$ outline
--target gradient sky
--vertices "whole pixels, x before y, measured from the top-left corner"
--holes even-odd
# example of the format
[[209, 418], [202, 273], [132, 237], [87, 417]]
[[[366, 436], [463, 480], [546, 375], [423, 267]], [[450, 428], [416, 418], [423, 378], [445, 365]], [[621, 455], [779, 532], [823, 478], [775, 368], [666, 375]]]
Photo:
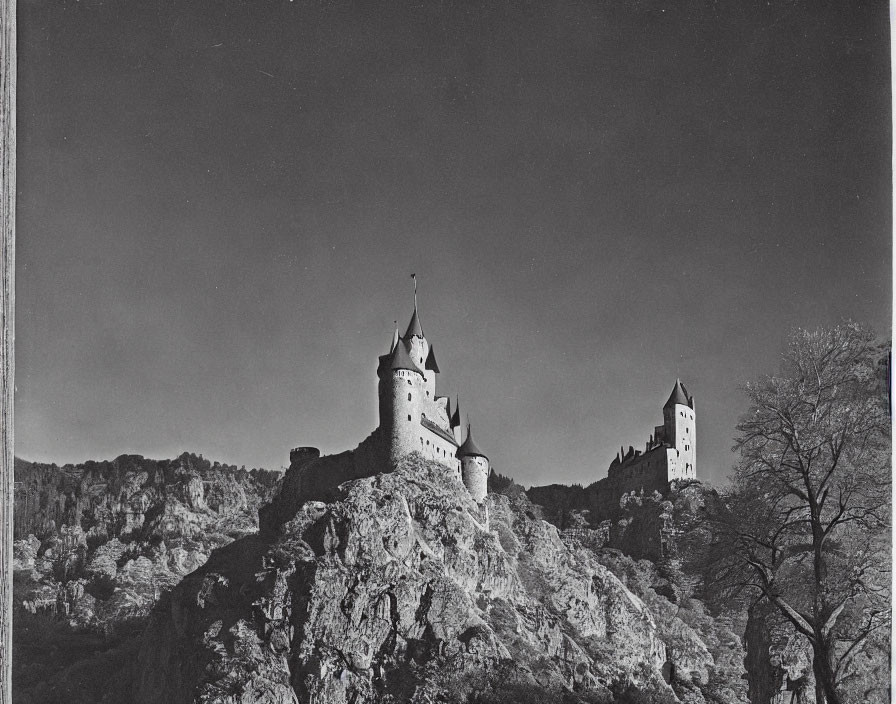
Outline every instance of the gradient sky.
[[420, 281], [420, 317], [441, 365], [440, 394], [458, 394], [494, 467], [523, 483], [590, 482], [603, 476], [619, 445], [643, 446], [678, 376], [696, 397], [698, 475], [720, 484], [731, 468], [734, 425], [747, 404], [737, 385], [776, 368], [789, 329], [827, 325], [849, 316], [889, 335], [891, 304], [890, 90], [888, 8], [885, 2], [697, 0], [687, 1], [357, 3], [303, 0], [118, 2], [21, 0], [19, 9], [16, 453], [28, 459], [64, 463], [135, 453], [161, 459], [188, 450], [234, 464], [280, 468], [295, 445], [314, 445], [329, 453], [352, 448], [376, 426], [376, 358], [387, 351], [395, 318], [403, 328], [412, 314], [412, 271]]

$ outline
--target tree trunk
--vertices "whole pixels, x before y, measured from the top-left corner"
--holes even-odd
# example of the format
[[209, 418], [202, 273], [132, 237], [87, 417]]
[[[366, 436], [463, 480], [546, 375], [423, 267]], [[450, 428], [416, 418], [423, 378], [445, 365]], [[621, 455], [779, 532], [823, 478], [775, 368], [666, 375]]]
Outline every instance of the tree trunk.
[[745, 654], [744, 663], [747, 675], [748, 695], [751, 704], [770, 704], [780, 691], [783, 680], [783, 669], [772, 665], [770, 656], [771, 640], [768, 624], [770, 609], [768, 603], [764, 601], [757, 605], [751, 606], [748, 611], [748, 618], [744, 635]]
[[836, 690], [835, 683], [834, 669], [831, 663], [832, 652], [829, 643], [823, 638], [818, 637], [813, 644], [813, 669], [816, 685], [816, 704], [841, 704], [841, 700]]

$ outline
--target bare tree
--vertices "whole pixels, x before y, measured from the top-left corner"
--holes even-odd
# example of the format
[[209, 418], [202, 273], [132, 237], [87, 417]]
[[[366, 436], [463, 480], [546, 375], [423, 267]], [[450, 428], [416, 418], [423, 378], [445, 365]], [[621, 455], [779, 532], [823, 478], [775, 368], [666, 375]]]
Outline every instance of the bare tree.
[[856, 674], [853, 664], [880, 631], [889, 627], [889, 536], [890, 468], [889, 417], [886, 380], [888, 349], [876, 343], [872, 333], [851, 322], [813, 332], [798, 330], [791, 336], [780, 373], [744, 387], [752, 406], [738, 424], [735, 449], [740, 455], [722, 534], [731, 551], [722, 558], [718, 573], [730, 579], [734, 576], [769, 600], [812, 647], [817, 704], [841, 704], [845, 682]]

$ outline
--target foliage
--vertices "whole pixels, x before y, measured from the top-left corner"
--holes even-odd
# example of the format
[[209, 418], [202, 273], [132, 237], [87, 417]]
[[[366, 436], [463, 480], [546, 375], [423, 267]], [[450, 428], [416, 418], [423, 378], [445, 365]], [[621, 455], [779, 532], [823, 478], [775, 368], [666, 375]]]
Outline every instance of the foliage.
[[736, 449], [740, 455], [728, 512], [721, 517], [716, 549], [718, 564], [717, 581], [735, 595], [766, 598], [812, 646], [817, 703], [838, 704], [844, 700], [843, 685], [855, 674], [857, 658], [866, 657], [876, 635], [889, 628], [889, 520], [890, 474], [889, 419], [880, 363], [887, 353], [870, 332], [851, 322], [813, 332], [798, 330], [791, 336], [780, 373], [744, 387], [751, 406], [737, 426]]
[[492, 468], [488, 477], [488, 493], [502, 493], [515, 484], [514, 480], [510, 477], [504, 475], [497, 472]]

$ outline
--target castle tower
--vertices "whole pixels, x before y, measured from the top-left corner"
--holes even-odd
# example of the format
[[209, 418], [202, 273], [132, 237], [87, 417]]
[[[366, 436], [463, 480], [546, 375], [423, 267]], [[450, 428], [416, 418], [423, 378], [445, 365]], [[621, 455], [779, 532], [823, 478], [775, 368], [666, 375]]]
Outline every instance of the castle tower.
[[473, 439], [470, 426], [468, 425], [466, 440], [457, 451], [456, 456], [461, 460], [462, 476], [463, 482], [468, 491], [477, 503], [482, 503], [487, 495], [487, 485], [490, 468], [488, 458], [478, 447]]
[[379, 381], [378, 385], [380, 428], [388, 443], [388, 460], [394, 466], [399, 458], [418, 449], [412, 439], [421, 420], [420, 400], [424, 390], [425, 381], [423, 369], [416, 364], [408, 348], [407, 341], [399, 337], [391, 353], [380, 358], [378, 370]]
[[438, 461], [453, 469], [461, 477], [460, 461], [455, 456], [458, 445], [450, 424], [449, 399], [436, 396], [436, 377], [440, 372], [434, 349], [425, 337], [417, 305], [415, 289], [414, 309], [404, 336], [394, 333], [388, 354], [379, 358], [378, 375], [379, 408], [380, 416], [379, 432], [386, 446], [386, 458], [393, 467], [400, 458], [413, 452], [418, 452], [427, 459]]
[[696, 438], [694, 398], [687, 393], [680, 380], [677, 380], [669, 398], [663, 408], [664, 422], [662, 430], [666, 444], [677, 450], [677, 454], [674, 458], [670, 457], [668, 468], [668, 480], [677, 479], [692, 479], [696, 477]]

